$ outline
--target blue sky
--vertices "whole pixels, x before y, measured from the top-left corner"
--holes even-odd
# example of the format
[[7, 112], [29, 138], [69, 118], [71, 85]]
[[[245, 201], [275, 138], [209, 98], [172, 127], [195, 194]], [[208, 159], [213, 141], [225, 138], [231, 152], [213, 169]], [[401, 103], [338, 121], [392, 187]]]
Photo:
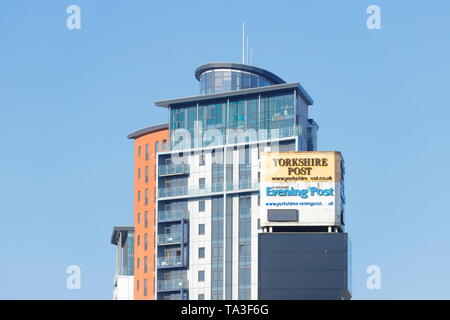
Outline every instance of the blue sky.
[[[289, 82], [299, 81], [315, 101], [310, 114], [319, 124], [319, 150], [340, 150], [346, 160], [347, 226], [353, 245], [353, 295], [355, 299], [411, 299], [448, 298], [450, 253], [448, 189], [450, 148], [449, 109], [450, 5], [449, 1], [324, 1], [122, 1], [115, 3], [100, 0], [42, 1], [2, 0], [0, 6], [0, 219], [3, 228], [0, 265], [0, 299], [111, 299], [114, 267], [114, 247], [109, 243], [112, 226], [132, 224], [133, 143], [125, 138], [128, 133], [145, 126], [166, 121], [167, 111], [153, 106], [156, 100], [194, 95], [200, 90], [192, 72], [200, 64], [218, 61], [241, 62], [241, 22], [245, 20], [253, 53], [253, 64], [270, 70]], [[73, 264], [81, 266], [81, 290], [67, 290], [65, 267]], [[367, 290], [366, 267], [377, 264], [382, 270], [382, 290]], [[371, 3], [381, 7], [382, 30], [367, 30], [366, 9]], [[81, 7], [81, 31], [66, 28], [66, 9], [71, 3]]]

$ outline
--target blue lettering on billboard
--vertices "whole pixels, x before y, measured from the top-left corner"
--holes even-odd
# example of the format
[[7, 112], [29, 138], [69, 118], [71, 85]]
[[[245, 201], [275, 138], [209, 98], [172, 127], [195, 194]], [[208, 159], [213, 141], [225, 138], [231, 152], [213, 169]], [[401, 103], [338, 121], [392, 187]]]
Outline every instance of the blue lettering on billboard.
[[286, 196], [290, 197], [297, 196], [303, 198], [301, 199], [306, 199], [310, 196], [334, 196], [334, 188], [325, 189], [321, 189], [314, 187], [303, 189], [298, 189], [291, 187], [292, 188], [275, 189], [272, 187], [266, 187], [266, 196], [273, 197], [282, 197]]

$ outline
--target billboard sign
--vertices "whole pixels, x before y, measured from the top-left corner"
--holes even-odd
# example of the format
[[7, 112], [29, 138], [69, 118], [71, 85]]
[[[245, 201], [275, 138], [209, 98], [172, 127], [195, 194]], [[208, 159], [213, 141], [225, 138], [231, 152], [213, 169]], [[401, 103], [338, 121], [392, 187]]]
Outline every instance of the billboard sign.
[[343, 209], [345, 201], [343, 181], [344, 173], [343, 159], [339, 152], [313, 151], [315, 152], [274, 152], [262, 153], [261, 160], [261, 181], [260, 188], [261, 206], [260, 217], [261, 227], [280, 226], [338, 226], [342, 224]]

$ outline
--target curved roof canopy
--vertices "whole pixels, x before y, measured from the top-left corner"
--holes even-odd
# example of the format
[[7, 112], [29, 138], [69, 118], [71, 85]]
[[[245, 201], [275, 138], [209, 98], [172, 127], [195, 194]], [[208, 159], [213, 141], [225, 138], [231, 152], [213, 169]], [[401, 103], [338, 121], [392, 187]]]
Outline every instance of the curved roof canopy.
[[210, 63], [199, 66], [195, 71], [195, 78], [200, 81], [200, 75], [205, 72], [210, 70], [217, 69], [229, 69], [243, 71], [255, 74], [260, 76], [266, 79], [274, 84], [282, 84], [286, 82], [274, 74], [264, 69], [249, 65], [244, 64], [232, 63], [220, 62], [218, 63]]
[[159, 124], [143, 128], [131, 133], [128, 135], [127, 136], [128, 139], [136, 139], [147, 134], [158, 131], [168, 129], [168, 123], [163, 123]]

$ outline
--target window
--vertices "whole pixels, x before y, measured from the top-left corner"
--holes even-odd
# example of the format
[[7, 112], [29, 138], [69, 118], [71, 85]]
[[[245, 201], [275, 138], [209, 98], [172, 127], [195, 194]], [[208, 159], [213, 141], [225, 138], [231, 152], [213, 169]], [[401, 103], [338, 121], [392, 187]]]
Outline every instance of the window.
[[199, 224], [199, 230], [198, 228], [199, 232], [199, 235], [204, 235], [205, 233], [205, 224]]
[[140, 259], [138, 256], [137, 261], [137, 267], [139, 270], [140, 266]]
[[137, 285], [136, 283], [137, 288], [138, 292], [140, 288], [140, 282], [141, 281], [137, 280]]
[[138, 157], [142, 156], [141, 155], [141, 146], [139, 146], [138, 149]]
[[205, 281], [205, 272], [203, 271], [198, 271], [198, 281], [201, 282]]
[[147, 296], [148, 292], [148, 283], [147, 279], [144, 279], [144, 296]]
[[138, 234], [137, 241], [137, 245], [140, 246], [140, 240], [141, 236], [139, 235]]
[[200, 178], [199, 181], [199, 189], [205, 189], [205, 178]]
[[139, 191], [138, 190], [137, 199], [139, 202], [141, 197], [141, 192]]
[[205, 300], [205, 295], [203, 294], [199, 294], [198, 296], [198, 300]]
[[224, 250], [223, 246], [224, 228], [224, 199], [221, 197], [212, 197], [211, 202], [211, 249], [210, 253], [211, 257], [211, 299], [218, 300], [223, 299], [223, 280]]
[[156, 142], [155, 143], [155, 153], [159, 152], [160, 151], [159, 148], [159, 141], [158, 141]]
[[205, 210], [205, 200], [200, 200], [198, 203], [198, 208], [199, 212], [204, 212]]
[[241, 189], [245, 189], [250, 187], [251, 185], [251, 174], [250, 155], [250, 151], [249, 146], [245, 146], [244, 148], [240, 148], [239, 151], [239, 188]]
[[144, 258], [144, 273], [147, 273], [148, 271], [148, 258], [146, 255]]
[[145, 233], [144, 244], [144, 250], [148, 250], [148, 233]]
[[251, 267], [250, 269], [251, 253], [251, 213], [251, 196], [245, 195], [239, 196], [239, 230], [238, 234], [239, 238], [239, 249], [238, 254], [239, 260], [238, 283], [239, 287], [238, 294], [238, 299], [250, 299]]
[[204, 166], [205, 164], [205, 158], [204, 154], [200, 154], [199, 159], [199, 166]]
[[152, 284], [152, 292], [154, 292], [155, 288], [155, 278], [152, 278], [151, 282]]
[[212, 167], [212, 191], [215, 192], [219, 192], [223, 191], [224, 183], [224, 166], [220, 164], [213, 164]]
[[138, 179], [140, 179], [141, 175], [141, 168], [138, 168]]
[[149, 201], [149, 196], [148, 189], [145, 189], [145, 205], [148, 205]]
[[167, 151], [167, 140], [164, 139], [162, 143], [162, 151]]
[[146, 209], [145, 214], [145, 228], [149, 227], [148, 226], [148, 212]]
[[147, 143], [145, 146], [145, 160], [149, 160], [149, 146]]
[[137, 216], [137, 223], [140, 224], [140, 213], [138, 213]]
[[149, 168], [147, 165], [145, 168], [145, 183], [148, 183], [149, 181]]
[[198, 249], [198, 258], [201, 259], [205, 258], [205, 249], [206, 248], [202, 247]]

